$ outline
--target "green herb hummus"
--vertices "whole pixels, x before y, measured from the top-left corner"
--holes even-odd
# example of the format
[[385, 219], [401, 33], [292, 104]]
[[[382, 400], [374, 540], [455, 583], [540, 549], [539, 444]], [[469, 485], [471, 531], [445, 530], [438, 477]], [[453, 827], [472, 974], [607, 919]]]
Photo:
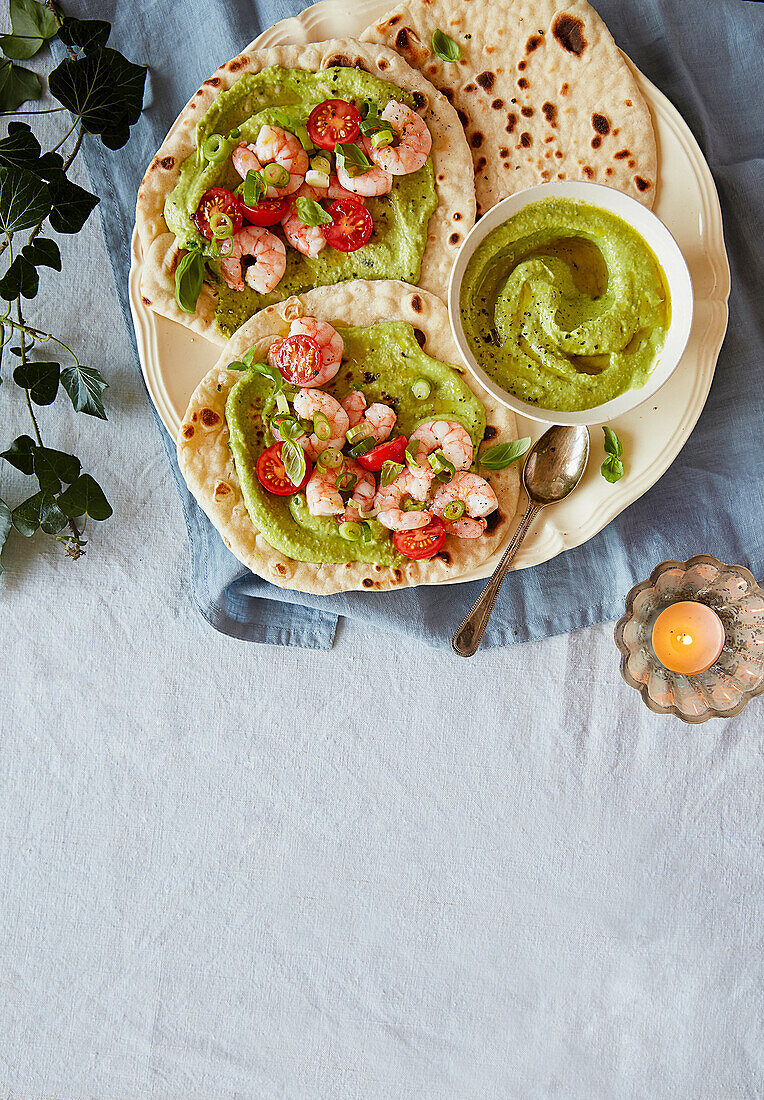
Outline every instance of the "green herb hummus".
[[[398, 279], [417, 284], [431, 216], [438, 204], [431, 157], [419, 171], [395, 179], [391, 193], [365, 200], [375, 226], [370, 242], [353, 253], [344, 253], [327, 246], [314, 258], [306, 257], [288, 245], [286, 273], [273, 291], [262, 296], [247, 286], [241, 292], [229, 289], [220, 274], [220, 266], [210, 243], [200, 235], [192, 218], [205, 191], [213, 186], [233, 189], [242, 182], [230, 162], [230, 154], [240, 142], [254, 142], [261, 126], [266, 123], [283, 126], [291, 132], [303, 131], [311, 110], [326, 99], [341, 98], [358, 105], [368, 99], [380, 113], [391, 98], [414, 106], [412, 95], [357, 68], [331, 67], [315, 73], [304, 70], [272, 67], [255, 74], [244, 74], [230, 90], [220, 94], [197, 126], [197, 146], [214, 133], [225, 137], [228, 156], [213, 164], [197, 153], [184, 161], [176, 187], [165, 200], [165, 220], [182, 247], [202, 246], [211, 280], [218, 295], [217, 326], [224, 335], [231, 335], [243, 322], [265, 306], [314, 287], [354, 279]], [[239, 136], [230, 138], [231, 129], [239, 129]]]
[[[323, 388], [341, 402], [352, 389], [362, 389], [369, 403], [379, 401], [394, 407], [398, 417], [393, 433], [409, 435], [424, 420], [440, 417], [459, 421], [470, 433], [476, 453], [485, 431], [485, 408], [453, 367], [428, 357], [420, 348], [411, 325], [405, 322], [383, 322], [367, 328], [351, 327], [337, 329], [344, 341], [343, 363], [335, 379]], [[273, 496], [260, 485], [255, 472], [257, 458], [273, 440], [266, 438], [265, 419], [273, 410], [272, 386], [266, 377], [249, 371], [230, 390], [225, 411], [236, 468], [246, 505], [253, 523], [272, 546], [294, 560], [325, 563], [362, 561], [392, 567], [403, 560], [390, 539], [390, 533], [376, 520], [370, 520], [371, 536], [370, 541], [348, 541], [339, 534], [336, 518], [309, 516], [304, 491], [289, 497]], [[410, 387], [417, 378], [427, 378], [432, 390], [426, 401], [416, 401]]]
[[614, 214], [586, 203], [552, 197], [532, 204], [487, 235], [467, 265], [459, 297], [464, 334], [479, 364], [497, 384], [520, 399], [543, 408], [564, 411], [589, 409], [645, 382], [665, 341], [669, 320], [669, 300], [663, 273], [647, 244], [637, 232]]

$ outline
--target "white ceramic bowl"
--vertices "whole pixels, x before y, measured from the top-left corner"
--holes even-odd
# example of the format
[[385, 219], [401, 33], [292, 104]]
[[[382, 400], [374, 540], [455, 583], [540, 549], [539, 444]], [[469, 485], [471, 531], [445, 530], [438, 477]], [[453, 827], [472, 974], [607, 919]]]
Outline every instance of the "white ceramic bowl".
[[[524, 417], [541, 422], [568, 425], [595, 425], [609, 422], [629, 412], [652, 396], [668, 379], [680, 361], [690, 334], [693, 310], [693, 289], [687, 265], [676, 241], [662, 222], [649, 210], [634, 199], [614, 189], [597, 184], [581, 182], [557, 182], [535, 186], [515, 194], [497, 204], [482, 217], [462, 243], [451, 272], [448, 290], [448, 307], [453, 336], [467, 366], [484, 387], [500, 402]], [[669, 289], [671, 309], [671, 320], [664, 345], [646, 382], [640, 387], [628, 390], [607, 402], [582, 411], [570, 412], [542, 408], [520, 400], [497, 385], [479, 365], [468, 344], [463, 330], [459, 305], [462, 280], [469, 261], [480, 244], [490, 232], [529, 205], [543, 199], [552, 197], [579, 200], [612, 212], [633, 227], [645, 240], [663, 269]]]

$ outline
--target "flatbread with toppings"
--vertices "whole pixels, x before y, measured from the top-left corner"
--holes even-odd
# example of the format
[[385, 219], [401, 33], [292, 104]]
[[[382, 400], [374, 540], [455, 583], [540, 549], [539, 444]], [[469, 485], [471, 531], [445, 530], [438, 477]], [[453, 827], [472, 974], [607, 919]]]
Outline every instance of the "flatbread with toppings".
[[[544, 182], [564, 180], [594, 181], [623, 191], [649, 207], [654, 203], [657, 175], [657, 151], [650, 112], [629, 65], [598, 14], [583, 0], [563, 6], [555, 0], [496, 0], [479, 4], [466, 0], [410, 0], [391, 9], [362, 34], [362, 40], [390, 46], [445, 94], [456, 108], [466, 132], [474, 162], [478, 215], [518, 190]], [[457, 59], [446, 61], [434, 49], [433, 34], [443, 54]]]

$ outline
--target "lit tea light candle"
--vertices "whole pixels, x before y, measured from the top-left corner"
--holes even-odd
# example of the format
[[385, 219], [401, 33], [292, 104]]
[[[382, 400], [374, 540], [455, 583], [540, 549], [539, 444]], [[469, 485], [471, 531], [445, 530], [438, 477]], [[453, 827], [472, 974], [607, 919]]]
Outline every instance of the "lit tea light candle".
[[715, 611], [704, 603], [692, 601], [681, 601], [670, 605], [656, 617], [652, 633], [652, 644], [657, 659], [670, 671], [690, 675], [706, 671], [719, 657], [725, 642], [725, 634], [723, 624]]

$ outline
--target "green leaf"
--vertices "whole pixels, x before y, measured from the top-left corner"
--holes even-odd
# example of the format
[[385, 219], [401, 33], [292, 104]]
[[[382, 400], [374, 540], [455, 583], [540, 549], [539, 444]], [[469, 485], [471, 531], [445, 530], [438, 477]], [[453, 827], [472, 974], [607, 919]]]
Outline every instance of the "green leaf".
[[7, 462], [26, 475], [31, 475], [33, 471], [34, 452], [36, 448], [34, 441], [28, 435], [23, 435], [16, 438], [8, 449], [0, 454]]
[[610, 483], [615, 483], [623, 477], [625, 471], [624, 466], [621, 460], [612, 454], [603, 463], [600, 468], [602, 477]]
[[300, 196], [295, 201], [294, 208], [298, 216], [304, 225], [314, 227], [324, 224], [332, 223], [333, 219], [321, 206], [318, 202], [305, 196]]
[[106, 416], [102, 396], [108, 385], [98, 370], [77, 364], [61, 368], [60, 377], [61, 384], [69, 396], [75, 410], [106, 420]]
[[59, 38], [64, 44], [74, 47], [83, 48], [86, 53], [98, 48], [105, 46], [110, 34], [111, 27], [108, 22], [100, 20], [80, 20], [66, 15], [63, 20], [59, 33]]
[[294, 486], [299, 485], [305, 476], [307, 469], [305, 454], [301, 445], [292, 440], [286, 440], [282, 445], [280, 455], [287, 476]]
[[5, 55], [16, 60], [25, 60], [37, 53], [45, 40], [54, 37], [58, 29], [58, 23], [55, 15], [36, 0], [10, 0], [9, 9], [13, 34], [0, 36], [0, 47]]
[[436, 28], [433, 32], [432, 37], [432, 48], [435, 54], [443, 61], [453, 63], [457, 62], [461, 57], [461, 48], [452, 38], [440, 29]]
[[338, 163], [341, 163], [345, 170], [351, 175], [360, 174], [369, 170], [373, 167], [372, 163], [362, 150], [354, 144], [338, 143], [335, 146], [335, 155]]
[[489, 470], [497, 470], [505, 468], [524, 455], [528, 451], [531, 441], [529, 436], [524, 438], [511, 442], [496, 445], [482, 452], [479, 458], [480, 465]]
[[60, 251], [57, 245], [53, 240], [46, 238], [37, 238], [30, 244], [23, 247], [20, 255], [31, 264], [38, 266], [44, 266], [49, 267], [57, 271], [61, 271], [62, 265]]
[[243, 355], [243, 360], [244, 366], [254, 373], [262, 375], [270, 379], [278, 391], [281, 390], [284, 384], [284, 379], [277, 367], [263, 361], [254, 362], [254, 357], [257, 353], [256, 348], [251, 348]]
[[13, 376], [14, 382], [22, 388], [29, 390], [32, 401], [38, 405], [50, 405], [54, 400], [58, 391], [60, 371], [59, 363], [54, 362], [31, 362], [19, 365], [16, 369]]
[[23, 537], [30, 537], [40, 528], [47, 533], [52, 534], [62, 529], [67, 524], [67, 517], [60, 509], [53, 493], [42, 489], [13, 510], [11, 517], [13, 526]]
[[42, 98], [42, 84], [37, 75], [29, 69], [16, 65], [7, 61], [0, 65], [0, 111], [11, 112], [16, 110], [25, 102]]
[[0, 280], [0, 297], [9, 302], [13, 301], [20, 295], [28, 299], [35, 298], [39, 287], [39, 277], [34, 266], [20, 254], [12, 262]]
[[32, 167], [37, 165], [40, 158], [41, 148], [29, 125], [23, 122], [11, 121], [8, 125], [7, 137], [0, 139], [0, 166], [9, 167]]
[[58, 505], [67, 517], [74, 518], [86, 514], [96, 520], [107, 520], [112, 514], [112, 509], [98, 483], [89, 474], [82, 474], [61, 495], [58, 500]]
[[45, 219], [51, 208], [51, 199], [48, 186], [27, 169], [18, 167], [0, 167], [0, 228], [9, 234], [34, 226]]
[[266, 186], [261, 173], [253, 169], [249, 169], [242, 185], [242, 197], [244, 204], [250, 207], [256, 206], [266, 191]]
[[[0, 555], [12, 526], [11, 511], [7, 504], [0, 498]], [[0, 574], [4, 569], [0, 560]]]
[[69, 484], [77, 479], [81, 470], [81, 463], [77, 457], [64, 452], [44, 447], [36, 447], [34, 454], [34, 473], [40, 485], [40, 489], [57, 493], [61, 492], [61, 482]]
[[147, 67], [133, 64], [116, 51], [108, 48], [96, 47], [75, 59], [65, 58], [49, 76], [49, 90], [55, 98], [81, 119], [84, 131], [98, 136], [111, 149], [118, 149], [128, 141], [130, 125], [136, 122], [141, 113]]
[[63, 158], [60, 154], [54, 151], [49, 151], [42, 155], [34, 166], [35, 171], [44, 179], [49, 180], [51, 176], [61, 169], [64, 163]]
[[70, 234], [79, 232], [92, 211], [100, 200], [85, 189], [71, 182], [60, 169], [49, 172], [48, 188], [52, 206], [50, 217], [50, 225], [57, 232]]
[[604, 449], [606, 454], [615, 456], [616, 458], [620, 458], [622, 454], [622, 444], [618, 436], [612, 428], [603, 425], [604, 438]]
[[197, 301], [202, 288], [204, 277], [204, 259], [200, 251], [194, 250], [186, 253], [181, 259], [176, 269], [175, 276], [175, 297], [180, 309], [187, 313], [192, 314], [196, 312]]

